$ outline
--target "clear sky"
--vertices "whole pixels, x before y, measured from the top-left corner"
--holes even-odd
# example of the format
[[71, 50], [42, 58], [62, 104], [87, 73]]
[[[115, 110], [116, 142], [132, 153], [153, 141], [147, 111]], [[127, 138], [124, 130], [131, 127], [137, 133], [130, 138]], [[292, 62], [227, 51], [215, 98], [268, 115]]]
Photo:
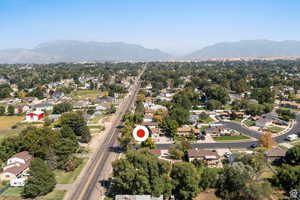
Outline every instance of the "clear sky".
[[296, 40], [300, 40], [300, 0], [187, 0], [0, 0], [0, 49], [21, 47], [26, 48], [32, 48], [39, 43], [53, 40], [70, 39], [75, 40], [109, 42], [121, 41], [129, 43], [139, 44], [149, 48], [157, 48], [172, 53], [185, 53], [222, 41], [233, 41], [249, 39]]

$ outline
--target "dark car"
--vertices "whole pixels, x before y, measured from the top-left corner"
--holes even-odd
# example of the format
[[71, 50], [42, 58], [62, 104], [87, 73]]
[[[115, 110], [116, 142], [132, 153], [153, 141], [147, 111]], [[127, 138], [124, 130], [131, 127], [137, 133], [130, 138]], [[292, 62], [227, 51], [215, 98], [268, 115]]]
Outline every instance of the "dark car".
[[258, 147], [258, 144], [256, 143], [252, 144], [250, 144], [252, 145], [249, 147], [254, 148]]

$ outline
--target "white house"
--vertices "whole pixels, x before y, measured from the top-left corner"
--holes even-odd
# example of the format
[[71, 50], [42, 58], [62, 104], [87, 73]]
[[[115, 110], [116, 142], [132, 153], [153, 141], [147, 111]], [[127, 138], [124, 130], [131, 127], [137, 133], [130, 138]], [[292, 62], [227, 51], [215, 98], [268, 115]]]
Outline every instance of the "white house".
[[10, 181], [10, 186], [16, 187], [23, 186], [24, 186], [28, 176], [29, 168], [30, 163], [33, 158], [27, 151], [23, 151], [23, 152], [18, 153], [8, 159], [5, 167], [3, 167], [3, 171], [0, 175], [0, 180], [3, 181]]

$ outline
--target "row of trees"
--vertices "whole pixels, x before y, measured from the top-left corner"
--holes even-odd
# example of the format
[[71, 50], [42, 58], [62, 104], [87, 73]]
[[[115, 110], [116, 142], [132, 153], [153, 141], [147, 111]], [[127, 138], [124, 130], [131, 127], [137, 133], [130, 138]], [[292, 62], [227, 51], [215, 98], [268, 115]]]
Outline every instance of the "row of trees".
[[187, 162], [179, 162], [172, 165], [168, 162], [159, 159], [144, 149], [137, 151], [131, 151], [126, 154], [126, 157], [118, 160], [113, 163], [112, 191], [112, 195], [117, 194], [150, 194], [154, 196], [160, 196], [169, 197], [173, 194], [176, 199], [189, 200], [194, 198], [200, 192], [210, 188], [215, 188], [217, 196], [223, 199], [233, 200], [240, 199], [256, 199], [258, 200], [270, 197], [272, 191], [271, 184], [258, 178], [264, 163], [263, 157], [247, 155], [247, 157], [242, 157], [231, 165], [227, 165], [222, 169], [207, 168], [200, 160], [195, 160], [191, 163]]

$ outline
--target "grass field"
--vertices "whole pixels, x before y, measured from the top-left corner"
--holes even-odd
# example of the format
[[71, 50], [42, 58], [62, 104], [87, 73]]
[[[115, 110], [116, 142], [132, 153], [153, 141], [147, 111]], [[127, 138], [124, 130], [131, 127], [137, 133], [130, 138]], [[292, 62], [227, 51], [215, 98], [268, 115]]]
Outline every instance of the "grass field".
[[231, 136], [224, 136], [214, 137], [214, 140], [219, 141], [234, 140], [243, 140], [250, 139], [250, 137], [243, 135], [235, 135]]
[[55, 177], [58, 184], [69, 184], [73, 183], [78, 176], [85, 165], [88, 159], [83, 159], [82, 165], [81, 163], [74, 171], [69, 172], [65, 172], [61, 170], [56, 170], [55, 173]]
[[24, 116], [0, 116], [0, 140], [8, 136], [12, 136], [18, 134], [21, 130], [21, 128], [12, 129], [11, 127], [16, 124], [20, 122], [24, 119]]
[[266, 129], [271, 132], [276, 133], [280, 132], [284, 130], [284, 128], [275, 126], [271, 126]]
[[250, 120], [245, 120], [244, 124], [248, 127], [255, 126], [255, 122]]
[[79, 100], [88, 99], [95, 100], [100, 94], [100, 92], [95, 90], [77, 90], [79, 91], [75, 91], [70, 94], [70, 95], [73, 99], [74, 100]]

